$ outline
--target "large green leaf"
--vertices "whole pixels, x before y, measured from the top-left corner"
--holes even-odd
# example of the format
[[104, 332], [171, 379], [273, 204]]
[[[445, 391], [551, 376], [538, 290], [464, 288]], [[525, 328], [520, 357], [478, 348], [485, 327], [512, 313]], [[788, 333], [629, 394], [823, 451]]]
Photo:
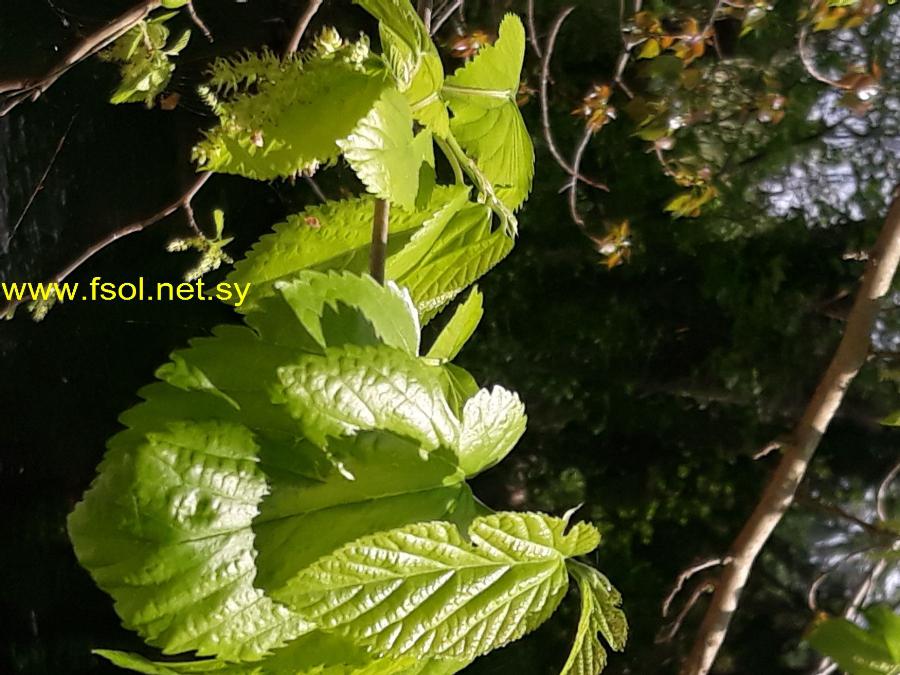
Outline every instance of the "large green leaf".
[[409, 105], [404, 97], [394, 89], [386, 89], [369, 113], [361, 119], [350, 135], [337, 142], [346, 159], [371, 194], [390, 201], [410, 211], [414, 209], [419, 189], [419, 177], [424, 165], [433, 169], [434, 165], [433, 145], [430, 131], [424, 130], [414, 136], [412, 130], [413, 120]]
[[255, 558], [251, 525], [267, 487], [264, 475], [257, 465], [259, 448], [248, 430], [234, 423], [180, 420], [161, 425], [158, 432], [125, 431], [113, 438], [96, 481], [70, 517], [69, 530], [79, 562], [89, 570], [99, 586], [112, 595], [125, 625], [168, 654], [188, 651], [230, 659], [255, 660], [313, 627], [254, 586]]
[[361, 6], [378, 19], [384, 57], [412, 108], [415, 119], [439, 136], [445, 137], [449, 131], [449, 119], [446, 104], [439, 95], [444, 81], [444, 73], [439, 54], [424, 24], [408, 0], [354, 0]]
[[[265, 235], [255, 244], [243, 260], [238, 261], [228, 277], [229, 281], [243, 285], [250, 284], [249, 293], [239, 311], [250, 311], [260, 298], [272, 294], [274, 282], [306, 269], [317, 270], [344, 270], [361, 274], [368, 269], [374, 204], [374, 197], [364, 197], [312, 206], [274, 226], [274, 233]], [[415, 211], [391, 209], [390, 236], [388, 244], [389, 263], [408, 243], [412, 232], [426, 224], [439, 232], [467, 201], [468, 189], [461, 186], [437, 187], [425, 208]], [[402, 275], [389, 274], [389, 277], [402, 283]]]
[[560, 675], [598, 675], [604, 668], [607, 662], [607, 654], [598, 636], [603, 635], [610, 647], [618, 652], [624, 649], [628, 630], [625, 615], [619, 607], [621, 603], [621, 595], [600, 572], [576, 561], [570, 561], [569, 568], [578, 585], [581, 598], [581, 612], [573, 647]]
[[340, 153], [338, 141], [349, 136], [362, 118], [370, 112], [376, 102], [391, 82], [390, 75], [367, 58], [355, 62], [351, 56], [360, 50], [350, 45], [326, 56], [297, 57], [273, 63], [271, 57], [250, 57], [237, 63], [217, 62], [218, 71], [213, 74], [214, 82], [220, 82], [219, 93], [208, 89], [207, 96], [220, 121], [193, 150], [201, 170], [236, 174], [258, 179], [269, 179], [292, 176], [302, 171], [312, 172], [320, 165], [336, 159]]
[[509, 14], [501, 22], [498, 41], [493, 45], [484, 47], [474, 59], [447, 79], [442, 91], [453, 113], [450, 126], [452, 133], [466, 152], [474, 157], [479, 169], [492, 184], [498, 197], [508, 208], [515, 210], [525, 201], [531, 189], [534, 166], [533, 146], [516, 101], [525, 48], [525, 32], [522, 23], [515, 15]]
[[[392, 208], [386, 276], [409, 289], [422, 323], [426, 323], [459, 294], [506, 256], [513, 247], [513, 240], [500, 228], [492, 231], [490, 209], [486, 206], [468, 203], [466, 187], [436, 187], [426, 208], [415, 212]], [[250, 284], [249, 293], [240, 310], [251, 311], [262, 298], [272, 293], [274, 282], [305, 269], [350, 271], [360, 273], [367, 270], [374, 198], [366, 197], [309, 208], [275, 227], [274, 233], [262, 237], [228, 277], [229, 281], [243, 285]]]
[[867, 609], [864, 613], [869, 628], [863, 628], [843, 618], [830, 618], [817, 622], [807, 636], [807, 641], [816, 649], [837, 663], [840, 668], [850, 675], [881, 675], [900, 672], [900, 618], [887, 606], [880, 605]]
[[580, 523], [566, 533], [567, 521], [538, 514], [502, 513], [475, 519], [468, 529], [468, 541], [454, 524], [441, 522], [419, 524], [362, 538], [345, 546], [299, 573], [276, 596], [325, 630], [335, 630], [382, 655], [469, 659], [511, 642], [540, 625], [551, 615], [567, 590], [566, 558], [591, 552], [599, 542], [599, 534], [592, 526]]
[[458, 450], [460, 466], [467, 476], [473, 476], [495, 465], [509, 453], [524, 433], [527, 421], [524, 406], [517, 395], [500, 387], [495, 387], [489, 391], [484, 388], [464, 403]]

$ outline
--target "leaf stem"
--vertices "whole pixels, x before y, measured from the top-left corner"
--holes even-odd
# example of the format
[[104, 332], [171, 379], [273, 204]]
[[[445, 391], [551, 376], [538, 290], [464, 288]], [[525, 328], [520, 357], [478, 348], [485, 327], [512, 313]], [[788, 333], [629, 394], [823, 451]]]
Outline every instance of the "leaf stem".
[[370, 275], [380, 284], [384, 285], [387, 246], [389, 230], [390, 204], [387, 200], [377, 198], [375, 202], [373, 224], [372, 239], [370, 253]]
[[437, 136], [434, 136], [436, 142], [439, 148], [450, 164], [453, 171], [456, 184], [461, 186], [465, 182], [463, 173], [459, 162], [455, 155], [449, 147], [446, 141]]

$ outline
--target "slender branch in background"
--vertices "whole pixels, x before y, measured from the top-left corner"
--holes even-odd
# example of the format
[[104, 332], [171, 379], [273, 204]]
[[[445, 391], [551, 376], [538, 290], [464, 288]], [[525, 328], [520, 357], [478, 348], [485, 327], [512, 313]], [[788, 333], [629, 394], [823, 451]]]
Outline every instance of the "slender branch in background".
[[584, 153], [593, 136], [593, 132], [590, 128], [586, 128], [580, 141], [576, 149], [572, 164], [573, 174], [568, 184], [568, 203], [571, 218], [582, 231], [586, 231], [586, 223], [577, 208], [577, 191], [578, 181], [576, 177], [579, 172]]
[[871, 523], [853, 514], [846, 511], [838, 506], [813, 497], [799, 490], [796, 501], [801, 504], [808, 506], [843, 520], [854, 525], [863, 531], [873, 536], [889, 541], [896, 539], [900, 540], [900, 535], [889, 529], [882, 527], [876, 523]]
[[[203, 236], [193, 216], [192, 200], [213, 174], [207, 172], [199, 175], [195, 179], [177, 199], [146, 219], [134, 222], [115, 230], [92, 245], [53, 277], [50, 282], [61, 282], [92, 257], [113, 243], [124, 237], [141, 231], [159, 222], [178, 210], [184, 210], [190, 227], [201, 236]], [[306, 10], [300, 18], [285, 53], [290, 54], [295, 52], [314, 14], [322, 4], [322, 0], [310, 0]], [[12, 312], [19, 303], [18, 301], [10, 301], [0, 309], [0, 317], [10, 317]], [[160, 0], [155, 0], [142, 4], [148, 12], [160, 4]]]
[[437, 13], [433, 19], [432, 25], [430, 29], [430, 34], [433, 35], [450, 19], [454, 12], [458, 10], [462, 11], [464, 0], [455, 0], [449, 4], [443, 12]]
[[527, 13], [528, 37], [532, 48], [539, 59], [542, 58], [543, 53], [539, 41], [536, 28], [534, 0], [528, 0], [527, 7]]
[[[93, 244], [49, 280], [50, 283], [59, 283], [66, 279], [69, 275], [95, 255], [113, 243], [124, 237], [141, 231], [161, 221], [179, 209], [184, 210], [190, 222], [192, 215], [192, 211], [190, 205], [193, 198], [208, 180], [212, 174], [204, 173], [197, 178], [178, 198], [151, 216], [142, 220], [136, 221], [115, 230]], [[0, 317], [10, 317], [12, 310], [21, 303], [17, 301], [9, 301], [0, 311]]]
[[[842, 614], [843, 618], [852, 621], [858, 616], [860, 608], [864, 605], [866, 599], [880, 576], [887, 568], [887, 560], [881, 559], [876, 562], [865, 576]], [[837, 670], [838, 666], [829, 657], [822, 658], [816, 668], [812, 671], [811, 675], [828, 675]]]
[[418, 0], [417, 11], [423, 22], [429, 34], [431, 34], [431, 27], [433, 15], [433, 4], [432, 0]]
[[304, 179], [313, 191], [317, 198], [323, 203], [328, 201], [318, 184], [313, 177], [308, 175], [304, 175]]
[[34, 100], [52, 86], [58, 78], [82, 60], [102, 50], [144, 18], [161, 4], [160, 0], [144, 0], [89, 35], [78, 41], [61, 60], [45, 74], [39, 77], [0, 81], [0, 94], [7, 96], [0, 106], [0, 116], [5, 115], [18, 104], [29, 99]]
[[380, 284], [384, 284], [386, 258], [389, 229], [390, 206], [388, 200], [378, 199], [375, 202], [373, 224], [372, 239], [370, 253], [370, 275]]
[[807, 42], [809, 30], [809, 25], [804, 25], [800, 31], [798, 39], [798, 51], [802, 64], [809, 75], [820, 82], [833, 87], [842, 88], [839, 83], [823, 75], [819, 72], [811, 54], [807, 51]]
[[43, 188], [49, 174], [55, 164], [75, 120], [77, 116], [77, 112], [71, 119], [62, 135], [48, 164], [40, 179], [33, 190], [27, 202], [20, 215], [11, 228], [9, 237], [7, 241], [7, 247], [15, 236], [18, 229], [30, 209], [38, 194]]
[[306, 8], [299, 18], [296, 24], [285, 50], [286, 55], [290, 55], [296, 52], [305, 33], [312, 19], [322, 5], [323, 0], [309, 0]]
[[817, 598], [819, 589], [826, 579], [835, 572], [850, 561], [859, 556], [868, 553], [876, 548], [876, 546], [869, 545], [861, 549], [855, 550], [843, 555], [840, 559], [833, 563], [816, 577], [807, 592], [807, 605], [812, 612], [819, 612], [819, 607]]
[[876, 493], [876, 513], [880, 521], [884, 522], [889, 520], [886, 503], [887, 503], [888, 491], [891, 485], [900, 473], [900, 461], [890, 469], [881, 482]]
[[713, 591], [715, 587], [713, 583], [706, 581], [697, 585], [683, 607], [673, 621], [655, 640], [656, 644], [661, 644], [671, 641], [680, 629], [685, 619], [690, 611], [703, 595]]
[[791, 504], [817, 447], [842, 401], [846, 391], [864, 363], [870, 347], [870, 333], [879, 308], [879, 302], [889, 291], [900, 260], [900, 194], [895, 190], [894, 198], [877, 241], [872, 251], [841, 340], [836, 352], [791, 436], [792, 442], [785, 450], [756, 507], [731, 547], [731, 562], [724, 567], [690, 653], [682, 667], [681, 675], [706, 675], [712, 666], [726, 635], [732, 617], [738, 606], [741, 594], [757, 556]]
[[187, 3], [187, 10], [192, 21], [203, 34], [209, 42], [213, 42], [214, 40], [213, 36], [208, 27], [199, 15], [196, 10], [192, 0]]
[[718, 17], [718, 15], [724, 3], [724, 0], [716, 0], [711, 14], [702, 34], [700, 39], [705, 40], [707, 35], [711, 36], [713, 41], [713, 45], [717, 55], [721, 59], [723, 55], [715, 28], [715, 23]]
[[545, 141], [551, 154], [559, 166], [568, 174], [578, 180], [598, 189], [608, 191], [608, 187], [604, 184], [590, 179], [582, 175], [569, 164], [560, 151], [555, 141], [550, 122], [548, 96], [550, 73], [550, 66], [557, 38], [562, 25], [565, 20], [575, 8], [571, 6], [563, 9], [555, 19], [550, 31], [542, 60], [539, 99], [540, 103], [542, 128]]
[[684, 570], [680, 573], [672, 590], [668, 593], [661, 606], [661, 613], [663, 617], [667, 617], [671, 608], [671, 604], [683, 588], [685, 583], [698, 573], [712, 567], [720, 566], [729, 562], [727, 558], [721, 558], [717, 557], [708, 559], [692, 565]]

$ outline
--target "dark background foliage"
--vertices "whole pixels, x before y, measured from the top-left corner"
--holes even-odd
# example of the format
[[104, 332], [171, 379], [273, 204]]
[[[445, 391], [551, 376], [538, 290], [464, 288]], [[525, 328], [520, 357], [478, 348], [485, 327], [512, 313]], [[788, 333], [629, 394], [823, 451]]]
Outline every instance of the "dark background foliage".
[[[459, 360], [484, 383], [497, 382], [519, 391], [529, 410], [529, 431], [509, 460], [476, 481], [475, 489], [491, 507], [564, 511], [577, 504], [605, 533], [596, 561], [623, 593], [633, 633], [626, 654], [612, 657], [609, 673], [670, 673], [689, 642], [697, 610], [673, 642], [657, 645], [661, 600], [680, 570], [699, 558], [722, 554], [755, 502], [773, 459], [752, 460], [755, 450], [792, 426], [842, 333], [840, 293], [853, 290], [863, 264], [845, 258], [874, 239], [897, 168], [898, 101], [893, 97], [900, 16], [887, 11], [859, 36], [820, 39], [822, 64], [863, 47], [876, 51], [886, 72], [885, 96], [862, 118], [838, 107], [834, 95], [805, 75], [796, 57], [796, 3], [781, 2], [758, 33], [738, 41], [728, 22], [719, 27], [726, 58], [776, 70], [789, 107], [782, 123], [765, 129], [717, 124], [681, 136], [679, 149], [710, 161], [709, 147], [729, 157], [718, 169], [720, 200], [696, 218], [673, 220], [662, 209], [678, 190], [625, 115], [603, 129], [590, 146], [583, 170], [608, 182], [610, 193], [580, 191], [579, 205], [593, 231], [628, 217], [634, 230], [631, 262], [608, 272], [590, 242], [569, 219], [560, 189], [566, 179], [543, 147], [536, 101], [523, 108], [537, 145], [536, 188], [521, 217], [521, 237], [511, 256], [483, 280], [487, 318]], [[223, 305], [195, 303], [71, 303], [53, 308], [45, 320], [33, 323], [24, 311], [0, 326], [0, 506], [0, 615], [6, 619], [0, 646], [0, 671], [15, 673], [112, 673], [89, 653], [90, 647], [141, 648], [138, 640], [120, 628], [110, 602], [76, 564], [64, 530], [64, 519], [88, 484], [118, 417], [171, 350], [235, 316]], [[173, 112], [107, 104], [116, 69], [95, 59], [68, 72], [46, 95], [0, 118], [0, 280], [36, 281], [48, 278], [96, 240], [124, 224], [154, 213], [192, 179], [189, 150], [211, 118], [194, 91], [211, 57], [285, 42], [302, 3], [284, 0], [196, 1], [216, 39], [211, 45], [195, 34], [169, 87], [182, 96]], [[900, 406], [895, 384], [883, 378], [893, 360], [895, 318], [888, 307], [876, 336], [882, 353], [860, 376], [820, 450], [805, 489], [810, 498], [792, 510], [756, 568], [718, 667], [720, 673], [794, 673], [807, 671], [816, 658], [800, 641], [812, 616], [805, 599], [811, 581], [859, 535], [821, 507], [832, 502], [863, 516], [871, 507], [872, 488], [897, 455], [899, 432], [878, 426], [878, 418]], [[0, 80], [42, 71], [78, 34], [126, 9], [128, 2], [0, 0]], [[591, 83], [608, 80], [620, 48], [617, 3], [582, 2], [563, 32], [555, 58], [551, 119], [563, 148], [573, 148], [583, 129], [568, 113]], [[304, 181], [266, 184], [216, 176], [193, 203], [199, 222], [210, 231], [212, 208], [224, 209], [235, 257], [275, 222], [317, 199]], [[176, 280], [192, 263], [191, 254], [166, 254], [165, 242], [187, 231], [181, 214], [106, 249], [75, 273], [71, 280]], [[472, 673], [554, 673], [577, 615], [570, 605], [539, 632], [476, 663]], [[348, 1], [327, 1], [313, 25], [338, 24], [346, 35], [372, 27]], [[523, 11], [524, 2], [467, 2], [468, 28], [493, 28], [506, 10]], [[861, 570], [851, 565], [832, 578], [821, 597], [824, 607], [838, 612]], [[685, 92], [634, 67], [627, 76], [677, 103]], [[340, 170], [322, 175], [320, 185], [329, 197], [355, 188], [349, 174]], [[703, 105], [716, 106], [750, 86], [734, 78]], [[544, 33], [562, 3], [538, 1], [536, 21]], [[687, 2], [678, 9], [705, 19], [710, 8]], [[525, 76], [534, 87], [539, 62], [528, 53]], [[896, 573], [879, 593], [897, 599]], [[452, 21], [440, 36], [447, 42], [462, 25]]]

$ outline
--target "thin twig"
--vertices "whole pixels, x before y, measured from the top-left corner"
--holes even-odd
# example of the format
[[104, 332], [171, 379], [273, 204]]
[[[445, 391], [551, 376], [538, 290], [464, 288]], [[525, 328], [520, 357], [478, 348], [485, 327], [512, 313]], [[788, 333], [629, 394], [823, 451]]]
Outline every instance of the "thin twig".
[[318, 184], [312, 176], [306, 175], [304, 173], [304, 178], [315, 194], [320, 201], [324, 203], [328, 201]]
[[548, 96], [550, 73], [550, 65], [558, 35], [564, 21], [575, 8], [571, 6], [563, 9], [555, 19], [548, 37], [541, 65], [541, 73], [539, 97], [543, 135], [551, 154], [559, 166], [571, 176], [593, 187], [603, 190], [608, 191], [608, 187], [604, 184], [590, 179], [580, 174], [569, 164], [560, 151], [554, 139], [550, 122]]
[[682, 571], [677, 578], [676, 583], [672, 589], [667, 595], [662, 604], [661, 613], [663, 617], [667, 617], [672, 603], [683, 588], [685, 583], [695, 575], [700, 572], [707, 569], [729, 563], [727, 558], [716, 557], [705, 560], [699, 563], [694, 564]]
[[708, 593], [714, 590], [714, 584], [708, 581], [697, 585], [678, 614], [669, 626], [656, 638], [655, 642], [659, 644], [671, 641], [679, 631], [685, 619], [690, 611], [704, 594]]
[[432, 0], [419, 0], [417, 7], [417, 11], [425, 26], [429, 34], [431, 34], [431, 27], [434, 9]]
[[880, 300], [888, 293], [900, 260], [900, 195], [895, 191], [894, 199], [870, 258], [838, 348], [791, 437], [793, 441], [783, 454], [756, 507], [731, 547], [732, 563], [723, 569], [690, 653], [681, 670], [681, 675], [706, 675], [712, 666], [726, 635], [732, 617], [738, 606], [741, 594], [757, 556], [791, 504], [813, 456], [832, 419], [840, 406], [846, 391], [864, 363], [870, 346], [870, 332], [879, 309]]
[[100, 29], [78, 41], [55, 66], [42, 76], [0, 81], [0, 94], [7, 96], [0, 106], [0, 116], [5, 115], [18, 104], [29, 99], [34, 100], [48, 89], [68, 70], [86, 58], [100, 51], [133, 27], [161, 4], [161, 0], [144, 0], [104, 25]]
[[800, 31], [798, 41], [798, 50], [801, 61], [805, 69], [811, 77], [822, 83], [835, 87], [842, 88], [839, 83], [823, 75], [819, 72], [811, 54], [807, 50], [807, 42], [809, 26], [804, 24]]
[[532, 48], [539, 59], [542, 58], [543, 54], [539, 41], [536, 28], [534, 0], [528, 0], [527, 7], [527, 13], [528, 37]]
[[390, 204], [387, 200], [377, 199], [375, 202], [371, 248], [370, 253], [370, 275], [380, 284], [384, 284], [389, 230]]
[[444, 24], [450, 19], [454, 12], [462, 7], [464, 0], [455, 0], [441, 13], [433, 18], [432, 27], [431, 25], [430, 34], [432, 35], [436, 34]]
[[576, 149], [572, 164], [573, 172], [572, 176], [568, 184], [568, 203], [571, 218], [582, 231], [586, 231], [586, 224], [582, 216], [577, 207], [577, 190], [578, 182], [576, 177], [579, 173], [584, 153], [593, 136], [592, 130], [586, 128], [582, 137]]
[[[196, 178], [178, 198], [148, 218], [133, 222], [112, 232], [90, 246], [51, 279], [50, 283], [58, 283], [63, 281], [74, 271], [95, 255], [113, 243], [126, 236], [139, 232], [164, 219], [179, 209], [184, 210], [190, 219], [191, 209], [190, 204], [195, 195], [211, 177], [212, 173], [203, 173]], [[11, 316], [11, 312], [18, 305], [20, 301], [10, 301], [0, 311], [0, 317]]]
[[879, 519], [883, 522], [889, 520], [887, 510], [886, 503], [890, 486], [900, 473], [900, 461], [890, 469], [881, 482], [876, 493], [876, 512]]
[[208, 27], [196, 11], [193, 0], [190, 0], [187, 4], [187, 10], [192, 21], [203, 34], [209, 42], [215, 42], [212, 34]]
[[60, 153], [75, 120], [77, 112], [71, 119], [65, 130], [61, 136], [53, 154], [47, 166], [40, 179], [33, 190], [25, 206], [10, 231], [9, 237], [7, 241], [7, 245], [11, 242], [23, 220], [30, 209], [38, 194], [42, 190], [49, 175]]
[[306, 8], [299, 18], [296, 24], [286, 48], [284, 52], [288, 55], [295, 53], [299, 48], [300, 43], [312, 19], [322, 5], [323, 0], [309, 0]]

